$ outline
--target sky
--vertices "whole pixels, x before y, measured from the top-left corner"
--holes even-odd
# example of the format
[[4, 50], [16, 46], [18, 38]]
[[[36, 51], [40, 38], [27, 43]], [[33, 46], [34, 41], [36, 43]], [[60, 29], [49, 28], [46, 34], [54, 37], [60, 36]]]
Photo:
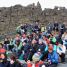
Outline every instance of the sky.
[[8, 7], [13, 6], [17, 4], [22, 4], [20, 5], [26, 6], [33, 3], [37, 4], [38, 1], [40, 2], [42, 9], [47, 8], [54, 8], [54, 6], [58, 6], [65, 7], [67, 8], [67, 0], [4, 0], [0, 0], [0, 7]]

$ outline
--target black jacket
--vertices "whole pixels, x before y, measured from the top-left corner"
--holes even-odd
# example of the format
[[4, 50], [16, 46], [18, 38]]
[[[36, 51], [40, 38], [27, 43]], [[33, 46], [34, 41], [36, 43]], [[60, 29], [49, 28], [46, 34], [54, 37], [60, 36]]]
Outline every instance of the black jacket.
[[21, 64], [20, 63], [16, 61], [16, 63], [15, 61], [12, 65], [11, 63], [9, 67], [21, 67]]

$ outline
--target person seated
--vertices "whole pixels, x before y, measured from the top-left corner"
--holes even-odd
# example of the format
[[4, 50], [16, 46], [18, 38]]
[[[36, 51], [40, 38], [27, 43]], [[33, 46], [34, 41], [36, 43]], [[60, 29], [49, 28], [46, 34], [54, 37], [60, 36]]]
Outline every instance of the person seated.
[[58, 22], [55, 21], [53, 29], [54, 30], [58, 31], [59, 29], [58, 30], [59, 25]]
[[7, 58], [6, 51], [3, 47], [2, 49], [0, 45], [0, 67], [9, 67], [9, 61], [7, 61]]
[[15, 55], [11, 55], [10, 59], [10, 63], [9, 67], [21, 67], [21, 65], [19, 61], [17, 60]]
[[65, 63], [65, 59], [66, 47], [67, 46], [63, 45], [63, 41], [58, 45], [57, 52], [58, 52], [61, 59], [62, 64], [64, 61]]
[[58, 61], [59, 57], [59, 54], [55, 51], [53, 50], [53, 46], [51, 45], [49, 45], [48, 50], [48, 60], [49, 64], [48, 67], [57, 67], [59, 60]]
[[41, 49], [37, 49], [39, 50], [35, 53], [34, 54], [32, 58], [33, 62], [38, 62], [39, 61], [42, 54], [41, 53]]

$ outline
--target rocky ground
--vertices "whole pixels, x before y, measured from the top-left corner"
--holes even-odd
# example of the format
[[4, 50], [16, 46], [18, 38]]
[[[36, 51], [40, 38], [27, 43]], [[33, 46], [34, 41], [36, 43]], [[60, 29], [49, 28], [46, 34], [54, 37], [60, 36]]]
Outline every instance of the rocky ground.
[[59, 67], [67, 67], [67, 63], [63, 64], [60, 63], [58, 66]]

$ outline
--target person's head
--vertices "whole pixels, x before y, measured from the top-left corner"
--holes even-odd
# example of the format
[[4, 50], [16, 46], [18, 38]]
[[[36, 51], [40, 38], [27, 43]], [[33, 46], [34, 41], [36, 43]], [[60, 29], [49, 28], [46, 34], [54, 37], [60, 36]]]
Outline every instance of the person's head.
[[37, 53], [40, 54], [41, 54], [41, 49], [38, 49]]
[[27, 40], [25, 40], [22, 44], [24, 47], [27, 43]]
[[49, 45], [48, 48], [49, 53], [52, 53], [53, 49], [53, 46], [51, 45]]
[[46, 35], [43, 35], [43, 39], [46, 39], [47, 38]]
[[37, 42], [34, 38], [32, 41], [32, 44], [36, 44]]
[[43, 42], [43, 40], [41, 39], [39, 39], [39, 44], [42, 44]]
[[8, 38], [5, 38], [5, 41], [8, 41]]
[[25, 38], [26, 38], [26, 34], [23, 34], [22, 37]]
[[4, 53], [0, 53], [0, 56], [1, 62], [6, 62], [7, 60], [7, 55]]
[[32, 35], [35, 36], [36, 34], [35, 30], [34, 32], [33, 30]]
[[20, 42], [20, 40], [16, 40], [16, 45], [19, 46]]
[[6, 58], [6, 54], [0, 54], [0, 57], [1, 59], [5, 59]]
[[19, 33], [18, 35], [17, 33], [15, 37], [20, 37]]
[[10, 57], [11, 60], [16, 61], [16, 56], [12, 54]]

